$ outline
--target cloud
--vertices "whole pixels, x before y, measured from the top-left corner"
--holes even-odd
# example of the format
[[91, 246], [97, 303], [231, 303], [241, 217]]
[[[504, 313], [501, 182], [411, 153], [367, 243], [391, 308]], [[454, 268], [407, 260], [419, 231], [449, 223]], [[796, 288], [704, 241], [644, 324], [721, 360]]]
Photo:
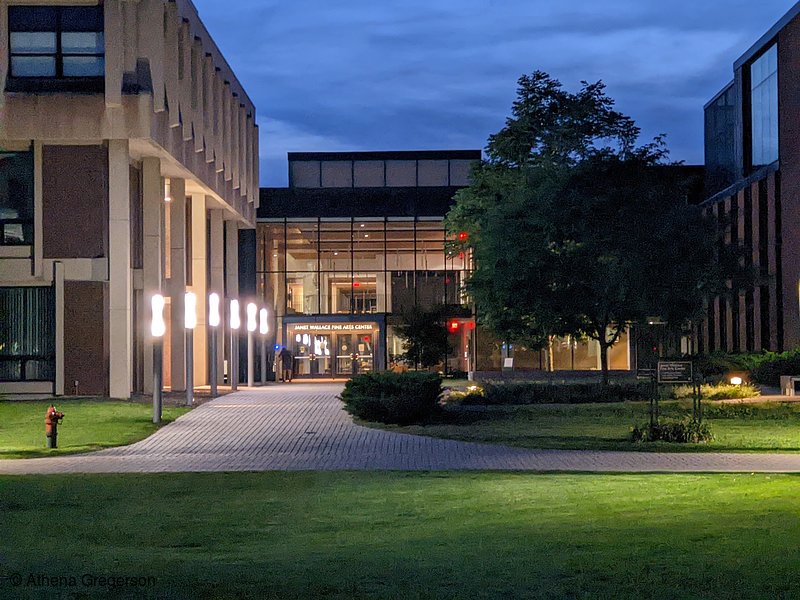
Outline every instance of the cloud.
[[793, 0], [724, 0], [652, 2], [633, 0], [409, 0], [402, 2], [299, 0], [236, 0], [235, 6], [218, 0], [194, 0], [205, 23], [258, 107], [262, 132], [262, 180], [265, 185], [286, 185], [285, 152], [295, 150], [405, 149], [483, 147], [488, 135], [501, 127], [512, 103], [518, 75], [541, 68], [574, 89], [581, 80], [604, 80], [619, 109], [637, 119], [646, 137], [666, 132], [674, 158], [695, 162], [702, 160], [702, 105], [732, 77], [732, 63], [793, 4]]

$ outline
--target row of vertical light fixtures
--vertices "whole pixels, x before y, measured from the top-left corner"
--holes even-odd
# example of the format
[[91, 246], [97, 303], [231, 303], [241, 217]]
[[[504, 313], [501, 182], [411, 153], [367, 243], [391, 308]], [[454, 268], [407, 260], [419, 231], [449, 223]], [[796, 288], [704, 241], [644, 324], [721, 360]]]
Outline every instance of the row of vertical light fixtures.
[[[153, 362], [153, 423], [160, 423], [163, 410], [163, 338], [166, 332], [166, 324], [164, 319], [165, 297], [157, 293], [151, 300], [152, 317], [151, 322], [151, 334], [154, 341]], [[248, 386], [254, 386], [255, 380], [254, 366], [255, 362], [254, 347], [256, 330], [262, 337], [261, 383], [266, 384], [266, 337], [269, 331], [267, 308], [260, 308], [254, 303], [250, 303], [246, 306], [248, 342]], [[192, 291], [185, 294], [186, 370], [186, 404], [190, 406], [194, 403], [194, 330], [197, 325], [197, 297]], [[210, 330], [210, 365], [209, 382], [212, 397], [218, 397], [218, 377], [217, 366], [218, 344], [218, 330], [221, 323], [221, 297], [213, 292], [208, 299], [208, 323]], [[231, 299], [229, 307], [230, 350], [229, 359], [229, 378], [232, 392], [238, 391], [238, 337], [241, 326], [240, 305], [238, 299]]]

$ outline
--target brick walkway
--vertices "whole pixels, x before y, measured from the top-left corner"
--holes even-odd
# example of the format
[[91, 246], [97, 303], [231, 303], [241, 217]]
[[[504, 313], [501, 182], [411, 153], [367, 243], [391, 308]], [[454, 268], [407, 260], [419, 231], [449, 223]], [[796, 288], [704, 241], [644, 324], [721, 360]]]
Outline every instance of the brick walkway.
[[355, 426], [336, 398], [341, 386], [321, 384], [294, 384], [232, 394], [203, 405], [145, 440], [133, 445], [85, 455], [30, 460], [0, 461], [0, 474], [244, 471], [291, 470], [482, 470], [631, 472], [800, 472], [800, 455], [754, 454], [701, 454], [531, 450], [469, 443], [392, 433]]

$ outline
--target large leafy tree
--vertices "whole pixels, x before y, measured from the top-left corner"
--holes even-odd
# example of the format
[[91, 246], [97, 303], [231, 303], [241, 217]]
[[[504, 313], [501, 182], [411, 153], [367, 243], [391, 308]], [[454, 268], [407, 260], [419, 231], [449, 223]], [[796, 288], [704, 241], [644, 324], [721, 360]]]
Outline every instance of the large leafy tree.
[[631, 119], [615, 110], [601, 83], [584, 83], [577, 93], [566, 92], [558, 81], [539, 71], [519, 79], [518, 95], [504, 129], [489, 138], [486, 160], [475, 169], [471, 186], [459, 192], [447, 222], [453, 231], [467, 231], [477, 268], [467, 285], [480, 311], [480, 319], [504, 339], [544, 348], [552, 336], [565, 335], [591, 338], [599, 342], [604, 383], [608, 381], [608, 351], [632, 323], [658, 314], [677, 324], [698, 315], [707, 296], [723, 291], [735, 258], [726, 264], [715, 225], [704, 220], [699, 210], [687, 203], [685, 185], [673, 165], [669, 165], [663, 139], [638, 146], [639, 129]]

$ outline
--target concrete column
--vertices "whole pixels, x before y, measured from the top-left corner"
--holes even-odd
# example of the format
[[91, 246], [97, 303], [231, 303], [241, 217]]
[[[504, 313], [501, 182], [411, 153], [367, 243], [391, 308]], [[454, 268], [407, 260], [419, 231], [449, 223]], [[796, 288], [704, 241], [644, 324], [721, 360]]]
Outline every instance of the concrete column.
[[185, 298], [187, 278], [186, 263], [186, 188], [184, 179], [171, 178], [170, 227], [170, 264], [171, 274], [169, 282], [169, 294], [171, 299], [170, 318], [170, 384], [172, 391], [185, 391], [185, 335], [184, 320]]
[[58, 397], [64, 396], [65, 392], [65, 303], [65, 277], [64, 264], [59, 261], [53, 262], [53, 280], [55, 292], [55, 374], [54, 395]]
[[208, 374], [207, 317], [208, 307], [207, 296], [208, 292], [207, 271], [207, 230], [206, 197], [202, 194], [192, 194], [192, 291], [197, 295], [197, 326], [194, 333], [194, 379], [195, 385], [208, 385]]
[[131, 246], [130, 225], [130, 195], [129, 148], [127, 140], [110, 140], [109, 145], [109, 313], [109, 388], [111, 398], [130, 398], [132, 386], [132, 271], [130, 267]]
[[[208, 283], [208, 293], [214, 292], [224, 299], [225, 295], [224, 231], [224, 213], [222, 209], [209, 210], [209, 219], [210, 255], [208, 259], [210, 263], [210, 279]], [[224, 321], [218, 332], [220, 336], [217, 351], [217, 372], [221, 380], [224, 364], [224, 339], [221, 334], [225, 331]]]
[[[146, 156], [142, 162], [143, 220], [143, 311], [142, 317], [149, 325], [150, 319], [150, 300], [154, 294], [162, 293], [162, 269], [164, 248], [162, 233], [163, 225], [162, 220], [165, 191], [161, 171], [160, 159]], [[145, 394], [153, 394], [153, 342], [149, 326], [143, 326], [143, 390]]]

